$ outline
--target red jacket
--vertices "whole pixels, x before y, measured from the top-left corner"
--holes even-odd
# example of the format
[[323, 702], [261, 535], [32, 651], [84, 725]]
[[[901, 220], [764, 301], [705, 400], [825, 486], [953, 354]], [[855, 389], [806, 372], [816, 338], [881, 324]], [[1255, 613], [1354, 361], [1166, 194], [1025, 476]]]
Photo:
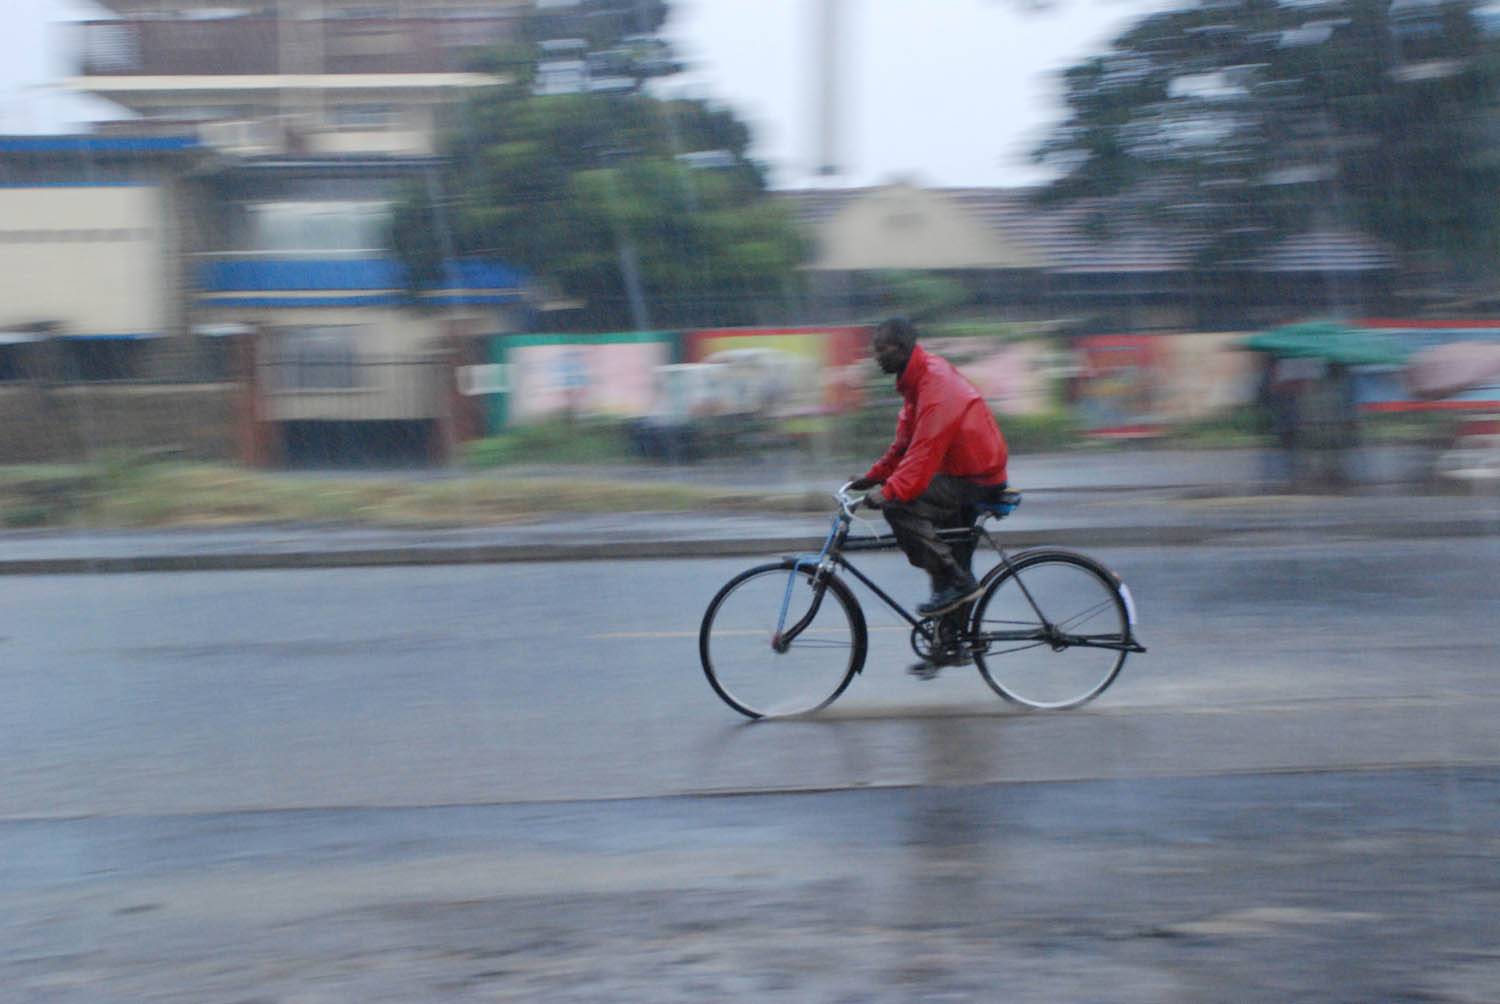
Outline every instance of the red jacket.
[[966, 478], [983, 485], [997, 485], [1006, 482], [1007, 446], [994, 418], [978, 390], [947, 361], [916, 346], [896, 385], [904, 398], [894, 441], [883, 457], [871, 467], [866, 477], [883, 483], [882, 494], [905, 503], [924, 492], [935, 473]]

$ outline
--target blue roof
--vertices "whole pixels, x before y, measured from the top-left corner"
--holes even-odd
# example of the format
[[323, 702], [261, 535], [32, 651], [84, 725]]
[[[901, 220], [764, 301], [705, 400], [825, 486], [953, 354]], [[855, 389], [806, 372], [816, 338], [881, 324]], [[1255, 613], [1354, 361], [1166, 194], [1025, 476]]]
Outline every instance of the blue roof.
[[196, 136], [162, 137], [110, 137], [67, 135], [36, 135], [32, 136], [0, 136], [0, 152], [84, 152], [107, 153], [144, 152], [166, 152], [196, 149], [203, 145]]
[[[404, 265], [393, 258], [324, 260], [245, 259], [210, 262], [200, 268], [199, 292], [214, 294], [214, 302], [245, 306], [314, 305], [392, 305], [408, 302]], [[469, 259], [446, 262], [444, 282], [433, 286], [423, 299], [465, 304], [512, 302], [519, 297], [526, 278], [522, 272], [498, 262]], [[325, 293], [323, 297], [308, 297], [308, 293]]]

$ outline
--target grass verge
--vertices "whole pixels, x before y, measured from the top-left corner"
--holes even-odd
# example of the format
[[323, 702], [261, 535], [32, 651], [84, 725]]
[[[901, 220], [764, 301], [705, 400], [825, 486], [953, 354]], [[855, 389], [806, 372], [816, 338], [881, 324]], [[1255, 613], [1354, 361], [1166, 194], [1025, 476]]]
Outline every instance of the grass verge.
[[124, 464], [116, 459], [89, 464], [0, 469], [0, 523], [9, 528], [86, 527], [160, 528], [308, 522], [395, 527], [463, 527], [522, 522], [550, 514], [630, 511], [823, 512], [828, 504], [823, 496], [768, 496], [692, 485], [553, 477], [507, 478], [485, 475], [432, 480], [368, 477], [289, 476], [216, 465], [176, 463]]

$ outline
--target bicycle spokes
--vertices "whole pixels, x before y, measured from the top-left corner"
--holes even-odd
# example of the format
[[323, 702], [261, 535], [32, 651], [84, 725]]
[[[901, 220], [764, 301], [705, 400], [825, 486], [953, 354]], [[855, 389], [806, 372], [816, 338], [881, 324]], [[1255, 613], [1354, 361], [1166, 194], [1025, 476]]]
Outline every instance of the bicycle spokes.
[[856, 500], [840, 489], [839, 509], [821, 553], [792, 556], [742, 572], [719, 590], [706, 611], [699, 632], [700, 659], [712, 687], [732, 707], [751, 717], [818, 710], [838, 696], [863, 666], [869, 634], [862, 610], [841, 571], [892, 609], [911, 628], [910, 645], [927, 663], [947, 665], [973, 660], [987, 683], [1004, 698], [1035, 708], [1073, 708], [1102, 692], [1115, 679], [1128, 653], [1145, 651], [1134, 638], [1134, 606], [1128, 591], [1109, 570], [1084, 554], [1049, 548], [1009, 555], [980, 527], [940, 531], [955, 545], [973, 545], [983, 532], [1000, 556], [1000, 566], [986, 578], [982, 595], [955, 611], [937, 618], [914, 616], [846, 558], [846, 552], [894, 548], [894, 537], [849, 538]]
[[1093, 697], [1112, 681], [1128, 652], [1139, 650], [1132, 637], [1123, 602], [1110, 574], [1085, 557], [1062, 552], [1050, 552], [1017, 559], [1015, 567], [995, 580], [977, 605], [972, 627], [979, 646], [974, 655], [987, 682], [1004, 697], [1030, 706], [1044, 708], [1073, 707]]
[[724, 587], [710, 605], [700, 629], [700, 655], [710, 683], [726, 702], [749, 717], [801, 713], [821, 707], [840, 693], [863, 662], [865, 640], [863, 620], [848, 589], [827, 581], [814, 584], [811, 569], [779, 563], [746, 571]]

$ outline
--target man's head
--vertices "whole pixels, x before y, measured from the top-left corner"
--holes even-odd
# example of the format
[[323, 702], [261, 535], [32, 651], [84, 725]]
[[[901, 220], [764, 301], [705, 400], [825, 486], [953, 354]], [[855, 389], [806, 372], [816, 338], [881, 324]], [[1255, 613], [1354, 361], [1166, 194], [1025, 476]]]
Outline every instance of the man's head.
[[880, 368], [888, 374], [898, 374], [902, 372], [910, 358], [917, 341], [917, 332], [913, 325], [904, 318], [897, 317], [888, 319], [877, 326], [872, 343], [872, 352]]

